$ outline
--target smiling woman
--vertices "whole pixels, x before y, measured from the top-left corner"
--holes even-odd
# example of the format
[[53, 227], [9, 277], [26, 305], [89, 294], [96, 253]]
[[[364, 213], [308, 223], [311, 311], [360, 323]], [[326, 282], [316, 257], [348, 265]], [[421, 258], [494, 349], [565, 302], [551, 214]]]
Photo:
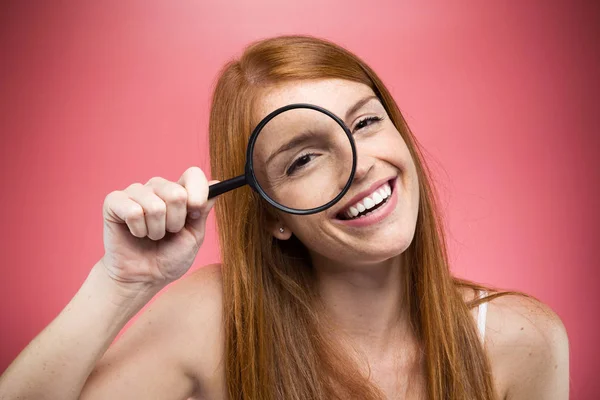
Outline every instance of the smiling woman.
[[[393, 98], [371, 68], [347, 50], [329, 42], [309, 37], [284, 37], [261, 41], [249, 47], [239, 60], [226, 66], [216, 87], [211, 115], [211, 170], [217, 178], [240, 172], [245, 142], [253, 124], [271, 110], [289, 103], [306, 102], [320, 105], [343, 117], [357, 143], [358, 163], [353, 186], [341, 203], [321, 214], [299, 217], [274, 211], [253, 194], [224, 196], [216, 210], [221, 243], [243, 244], [222, 247], [224, 300], [225, 318], [225, 371], [229, 395], [233, 398], [277, 398], [294, 399], [317, 398], [394, 398], [404, 392], [404, 398], [453, 399], [481, 399], [504, 398], [508, 392], [516, 399], [525, 387], [518, 382], [513, 386], [503, 374], [509, 367], [493, 364], [494, 358], [483, 349], [470, 308], [503, 295], [515, 315], [526, 314], [541, 326], [559, 326], [535, 334], [557, 338], [541, 354], [565, 364], [566, 337], [560, 320], [549, 310], [525, 295], [517, 296], [512, 292], [495, 293], [493, 289], [451, 277], [440, 219], [427, 169], [418, 147]], [[564, 369], [541, 374], [554, 382], [533, 398], [566, 398], [569, 384]], [[509, 327], [515, 322], [507, 312], [499, 322], [490, 307], [490, 322], [506, 326], [492, 341], [506, 346]], [[473, 291], [487, 289], [492, 295], [472, 302]], [[236, 162], [218, 156], [230, 154]], [[309, 197], [311, 191], [299, 195]]]
[[[189, 168], [177, 183], [158, 178], [108, 194], [104, 207], [106, 252], [68, 307], [15, 361], [0, 380], [0, 392], [11, 398], [120, 398], [287, 399], [429, 399], [433, 400], [564, 399], [568, 397], [568, 340], [560, 319], [547, 307], [524, 293], [504, 292], [451, 276], [435, 192], [423, 156], [395, 101], [373, 70], [352, 53], [328, 41], [302, 36], [284, 36], [257, 42], [222, 70], [214, 92], [210, 120], [211, 171], [218, 180], [241, 175], [245, 169], [247, 144], [254, 127], [274, 110], [296, 102], [322, 106], [343, 120], [356, 146], [356, 169], [345, 197], [322, 212], [302, 216], [280, 211], [248, 186], [223, 194], [215, 201], [223, 264], [204, 267], [171, 287], [109, 351], [107, 346], [125, 323], [166, 284], [179, 278], [189, 269], [204, 238], [205, 220], [215, 200], [208, 200], [209, 184], [200, 168]], [[266, 186], [272, 185], [272, 197], [293, 199], [298, 204], [309, 204], [347, 180], [347, 174], [340, 177], [333, 138], [315, 133], [329, 131], [328, 124], [293, 117], [265, 134], [268, 139], [255, 156]], [[285, 134], [291, 126], [301, 140], [289, 141]]]

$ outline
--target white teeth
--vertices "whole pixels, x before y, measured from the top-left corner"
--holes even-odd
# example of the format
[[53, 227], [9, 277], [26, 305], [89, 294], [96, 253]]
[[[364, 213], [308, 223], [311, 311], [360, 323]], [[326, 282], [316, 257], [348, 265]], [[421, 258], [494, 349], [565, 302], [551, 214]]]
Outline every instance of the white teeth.
[[381, 203], [383, 200], [382, 196], [380, 195], [378, 191], [377, 191], [372, 194], [373, 200], [374, 201], [376, 205]]
[[366, 209], [369, 209], [375, 206], [375, 202], [371, 199], [372, 198], [366, 197], [363, 201]]
[[[387, 183], [375, 191], [369, 196], [364, 198], [362, 201], [355, 204], [347, 209], [345, 213], [346, 217], [350, 219], [354, 218], [365, 211], [372, 208], [376, 205], [381, 203], [390, 196], [392, 191], [390, 186]], [[365, 216], [370, 214], [370, 212], [366, 213], [357, 218], [361, 218]]]

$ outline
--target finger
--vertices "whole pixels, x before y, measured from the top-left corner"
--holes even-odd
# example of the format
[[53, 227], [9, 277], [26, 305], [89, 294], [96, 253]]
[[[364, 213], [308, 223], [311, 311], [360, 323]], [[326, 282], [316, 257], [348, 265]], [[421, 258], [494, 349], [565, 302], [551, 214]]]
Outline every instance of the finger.
[[187, 208], [189, 217], [187, 221], [188, 225], [194, 228], [198, 237], [203, 236], [205, 222], [210, 210], [214, 204], [214, 199], [208, 200], [209, 184], [203, 171], [197, 167], [189, 167], [182, 175], [177, 182], [184, 187], [188, 193], [188, 197]]
[[206, 206], [208, 194], [208, 181], [203, 171], [199, 168], [194, 166], [187, 169], [179, 179], [177, 183], [184, 187], [188, 193], [187, 206], [188, 213], [191, 214], [198, 212], [202, 213]]
[[129, 186], [125, 191], [131, 199], [141, 205], [143, 209], [148, 233], [147, 236], [153, 240], [160, 240], [165, 236], [166, 214], [166, 204], [150, 187], [137, 183]]
[[144, 211], [141, 205], [132, 200], [124, 191], [113, 191], [105, 199], [103, 210], [104, 217], [105, 219], [115, 223], [125, 223], [132, 234], [137, 237], [142, 238], [148, 234], [144, 215]]
[[[197, 219], [201, 217], [206, 219], [208, 216], [217, 199], [216, 198], [212, 198], [207, 200], [206, 204], [207, 205], [203, 207], [203, 209], [199, 211], [200, 214], [196, 214], [199, 212], [195, 212], [197, 213], [192, 216], [192, 219]], [[210, 190], [210, 186], [216, 183], [217, 183], [221, 182], [217, 180], [211, 180], [209, 181], [208, 182], [208, 186]]]
[[187, 214], [187, 207], [188, 193], [185, 188], [177, 183], [159, 177], [155, 177], [148, 181], [146, 185], [151, 187], [155, 194], [165, 202], [166, 206], [166, 216], [165, 225], [166, 231], [175, 233], [180, 231], [185, 225]]

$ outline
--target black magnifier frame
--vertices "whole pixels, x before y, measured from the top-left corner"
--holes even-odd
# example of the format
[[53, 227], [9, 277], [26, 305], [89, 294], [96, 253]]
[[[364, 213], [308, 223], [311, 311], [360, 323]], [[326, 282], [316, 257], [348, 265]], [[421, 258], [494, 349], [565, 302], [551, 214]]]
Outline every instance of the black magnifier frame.
[[[214, 184], [209, 187], [208, 200], [219, 195], [243, 186], [247, 184], [269, 203], [280, 210], [291, 214], [300, 215], [308, 215], [324, 211], [338, 202], [347, 192], [352, 184], [356, 170], [357, 158], [355, 143], [351, 132], [342, 120], [330, 111], [324, 108], [312, 104], [302, 103], [297, 103], [284, 106], [273, 111], [260, 121], [253, 131], [249, 139], [246, 155], [245, 174], [237, 177]], [[352, 165], [349, 177], [344, 187], [337, 196], [324, 205], [310, 209], [294, 209], [281, 204], [272, 199], [261, 187], [257, 180], [254, 172], [253, 157], [252, 157], [256, 141], [261, 131], [268, 122], [278, 115], [286, 111], [300, 108], [305, 108], [314, 110], [323, 113], [333, 119], [344, 131], [350, 143], [352, 154]]]

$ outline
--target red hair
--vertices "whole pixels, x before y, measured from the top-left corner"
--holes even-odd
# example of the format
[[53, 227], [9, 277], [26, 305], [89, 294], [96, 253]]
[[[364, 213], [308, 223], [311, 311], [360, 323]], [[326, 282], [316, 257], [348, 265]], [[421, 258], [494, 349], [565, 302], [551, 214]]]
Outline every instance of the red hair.
[[[240, 59], [225, 65], [215, 88], [209, 123], [211, 170], [214, 179], [226, 179], [243, 173], [247, 140], [257, 121], [251, 106], [265, 87], [290, 81], [336, 78], [362, 83], [369, 86], [379, 98], [410, 151], [418, 173], [420, 201], [414, 239], [403, 255], [407, 269], [406, 290], [410, 321], [422, 351], [427, 398], [432, 400], [467, 399], [492, 400], [494, 396], [490, 365], [469, 310], [486, 299], [465, 303], [461, 288], [493, 290], [474, 283], [452, 277], [449, 268], [442, 222], [429, 172], [417, 143], [391, 95], [372, 69], [352, 53], [328, 41], [304, 36], [284, 36], [261, 41], [249, 46]], [[315, 305], [315, 293], [310, 261], [303, 245], [297, 239], [279, 243], [263, 228], [270, 208], [249, 187], [222, 195], [215, 206], [222, 258], [225, 341], [225, 368], [229, 399], [260, 400], [277, 399], [295, 400], [318, 399], [383, 399], [383, 394], [359, 372], [358, 368], [327, 333]], [[494, 293], [489, 299], [512, 292]]]

